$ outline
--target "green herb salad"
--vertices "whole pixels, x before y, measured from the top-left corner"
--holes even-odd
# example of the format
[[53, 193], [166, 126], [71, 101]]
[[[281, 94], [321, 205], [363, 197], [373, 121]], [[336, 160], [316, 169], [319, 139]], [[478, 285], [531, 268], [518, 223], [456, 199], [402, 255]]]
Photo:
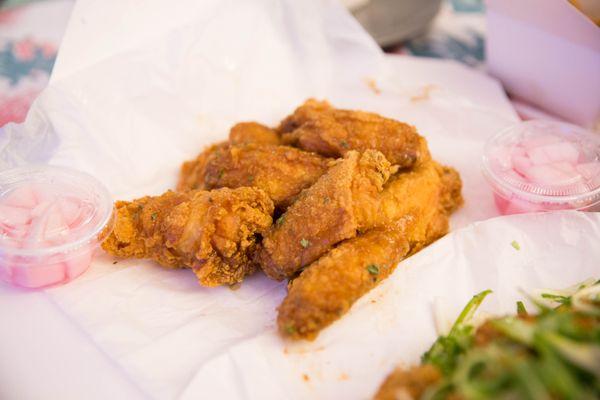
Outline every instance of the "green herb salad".
[[489, 319], [476, 328], [473, 322], [473, 315], [490, 291], [485, 291], [475, 295], [462, 311], [447, 335], [441, 336], [423, 356], [421, 365], [407, 370], [400, 368], [390, 374], [375, 396], [376, 400], [401, 399], [437, 400], [442, 399], [529, 399], [533, 400], [554, 399], [600, 399], [600, 280], [589, 280], [575, 287], [560, 291], [545, 291], [529, 297], [530, 303], [534, 305], [535, 310], [527, 310], [523, 302], [517, 302], [515, 315]]

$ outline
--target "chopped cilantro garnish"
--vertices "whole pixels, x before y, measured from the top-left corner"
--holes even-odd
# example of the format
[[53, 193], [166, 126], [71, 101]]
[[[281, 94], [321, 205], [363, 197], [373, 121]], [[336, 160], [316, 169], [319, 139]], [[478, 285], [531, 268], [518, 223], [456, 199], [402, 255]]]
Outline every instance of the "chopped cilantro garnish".
[[157, 217], [157, 212], [153, 212], [151, 215], [152, 222], [153, 221], [155, 221]]
[[288, 325], [284, 327], [287, 334], [292, 335], [296, 333], [296, 329], [294, 325]]
[[285, 221], [285, 214], [281, 215], [276, 221], [276, 225], [278, 226], [282, 225]]
[[300, 240], [300, 244], [303, 248], [307, 248], [310, 244], [310, 243], [307, 239], [303, 238]]
[[379, 274], [379, 268], [378, 266], [374, 264], [371, 264], [367, 266], [367, 270], [369, 273], [370, 274], [375, 276]]

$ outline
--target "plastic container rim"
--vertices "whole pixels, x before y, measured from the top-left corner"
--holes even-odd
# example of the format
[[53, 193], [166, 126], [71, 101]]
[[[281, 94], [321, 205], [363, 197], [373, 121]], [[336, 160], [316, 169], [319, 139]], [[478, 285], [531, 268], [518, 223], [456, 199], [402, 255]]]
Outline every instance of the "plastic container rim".
[[528, 121], [524, 121], [513, 124], [503, 129], [488, 139], [484, 147], [484, 153], [482, 159], [482, 171], [484, 176], [493, 187], [494, 184], [504, 189], [515, 193], [521, 196], [525, 200], [530, 200], [539, 203], [585, 202], [587, 199], [591, 202], [581, 207], [584, 208], [597, 204], [600, 200], [600, 186], [589, 192], [570, 195], [548, 195], [533, 193], [517, 187], [498, 177], [496, 173], [492, 170], [490, 164], [489, 151], [493, 141], [505, 135], [516, 127], [532, 123], [548, 123], [555, 124], [571, 128], [589, 134], [585, 129], [569, 123], [540, 120], [532, 120]]
[[38, 165], [30, 165], [28, 166], [18, 167], [0, 172], [0, 193], [3, 191], [4, 181], [10, 178], [14, 178], [41, 173], [55, 174], [56, 176], [75, 178], [80, 182], [87, 181], [96, 191], [99, 197], [98, 209], [104, 212], [99, 221], [90, 228], [89, 232], [77, 239], [63, 244], [53, 246], [38, 248], [24, 249], [0, 246], [0, 258], [6, 255], [14, 256], [35, 257], [47, 256], [54, 254], [67, 254], [74, 251], [96, 239], [111, 222], [113, 218], [114, 208], [112, 198], [106, 187], [96, 178], [85, 172], [70, 168], [60, 166]]

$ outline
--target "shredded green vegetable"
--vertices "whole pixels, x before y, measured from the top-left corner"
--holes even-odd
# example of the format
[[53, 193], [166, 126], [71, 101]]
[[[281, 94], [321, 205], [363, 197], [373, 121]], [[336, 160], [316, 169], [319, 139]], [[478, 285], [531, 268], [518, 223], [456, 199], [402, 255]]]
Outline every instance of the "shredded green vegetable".
[[[448, 335], [439, 337], [422, 359], [423, 363], [435, 366], [442, 374], [442, 379], [425, 391], [421, 398], [429, 400], [448, 399], [549, 399], [600, 399], [600, 296], [600, 281], [582, 284], [569, 295], [546, 293], [539, 295], [543, 299], [529, 298], [538, 309], [538, 314], [534, 315], [527, 312], [522, 302], [517, 303], [517, 315], [491, 319], [476, 331], [471, 322], [473, 315], [489, 291], [478, 293], [466, 306], [457, 319]], [[554, 303], [556, 307], [548, 307], [548, 301]]]
[[517, 301], [517, 314], [520, 316], [525, 316], [527, 315], [527, 311], [523, 302], [521, 301]]

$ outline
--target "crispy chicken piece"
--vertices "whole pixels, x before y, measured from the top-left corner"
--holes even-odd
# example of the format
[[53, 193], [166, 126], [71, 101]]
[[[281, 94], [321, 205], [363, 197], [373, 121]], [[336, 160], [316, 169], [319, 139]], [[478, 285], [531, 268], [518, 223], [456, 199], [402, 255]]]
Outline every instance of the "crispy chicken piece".
[[233, 146], [222, 152], [214, 154], [206, 165], [205, 184], [207, 188], [252, 186], [264, 190], [270, 197], [277, 207], [285, 208], [291, 204], [299, 193], [304, 189], [311, 186], [322, 175], [326, 172], [330, 161], [318, 155], [306, 152], [287, 146], [257, 145], [251, 144], [243, 146]]
[[460, 177], [456, 171], [450, 167], [443, 166], [434, 161], [429, 161], [411, 171], [396, 175], [388, 184], [379, 198], [374, 210], [365, 211], [376, 214], [374, 226], [386, 226], [403, 217], [409, 215], [414, 218], [415, 223], [408, 226], [411, 244], [411, 255], [446, 234], [449, 229], [449, 215], [464, 203], [461, 194], [462, 184]]
[[424, 393], [426, 389], [440, 381], [442, 377], [441, 372], [434, 366], [429, 364], [425, 364], [407, 370], [401, 367], [394, 370], [386, 379], [375, 396], [373, 400], [419, 400]]
[[431, 161], [412, 171], [399, 174], [388, 183], [376, 202], [369, 203], [366, 220], [369, 225], [379, 226], [353, 239], [345, 241], [306, 268], [290, 285], [288, 294], [279, 309], [278, 324], [281, 334], [294, 339], [314, 339], [321, 330], [345, 314], [353, 303], [393, 272], [398, 262], [407, 255], [412, 254], [446, 234], [449, 228], [449, 210], [454, 210], [462, 199], [460, 195], [460, 180], [455, 171]]
[[231, 128], [229, 136], [229, 143], [235, 145], [241, 145], [253, 143], [254, 144], [278, 145], [282, 143], [279, 134], [274, 130], [261, 124], [254, 122], [243, 122], [237, 124]]
[[[235, 125], [231, 128], [229, 135], [229, 141], [219, 143], [209, 146], [205, 149], [193, 160], [185, 162], [181, 166], [179, 181], [177, 185], [177, 190], [200, 189], [207, 189], [204, 181], [205, 177], [206, 163], [216, 154], [227, 149], [230, 144], [236, 145], [255, 144], [261, 144], [278, 145], [281, 141], [277, 132], [261, 124], [254, 122], [243, 122]], [[241, 186], [237, 184], [235, 187]]]
[[289, 116], [282, 121], [277, 130], [282, 136], [283, 143], [288, 144], [329, 157], [340, 157], [352, 150], [364, 151], [368, 149], [373, 149], [381, 151], [391, 163], [397, 165], [401, 168], [407, 168], [429, 159], [426, 142], [417, 132], [413, 126], [368, 112], [334, 109], [328, 102], [309, 99]]
[[373, 202], [394, 170], [391, 165], [379, 151], [368, 150], [361, 155], [354, 151], [348, 153], [344, 159], [339, 161], [312, 186], [301, 193], [297, 201], [290, 206], [286, 212], [266, 234], [257, 255], [257, 259], [264, 272], [272, 278], [279, 280], [292, 276], [301, 268], [309, 264], [331, 249], [338, 242], [355, 236], [358, 230], [369, 224], [368, 215], [363, 212], [366, 205]]
[[353, 303], [387, 277], [395, 268], [397, 264], [409, 251], [409, 245], [404, 231], [404, 227], [401, 223], [388, 229], [374, 229], [364, 234], [344, 242], [312, 264], [290, 283], [288, 294], [278, 309], [278, 327], [282, 335], [295, 339], [314, 339], [321, 329], [329, 325], [347, 312]]
[[437, 164], [437, 169], [443, 184], [442, 198], [441, 202], [444, 209], [447, 213], [452, 213], [464, 203], [461, 191], [462, 191], [462, 182], [459, 173], [454, 168]]
[[205, 184], [205, 175], [206, 165], [209, 159], [216, 154], [225, 150], [229, 146], [228, 142], [222, 142], [210, 146], [206, 148], [193, 160], [187, 161], [182, 164], [180, 171], [179, 180], [176, 189], [179, 191], [199, 189], [206, 189]]
[[[327, 169], [330, 161], [318, 155], [287, 146], [283, 146], [249, 144], [238, 146], [234, 145], [217, 148], [212, 148], [198, 157], [197, 162], [193, 175], [196, 182], [202, 182], [202, 188], [209, 189], [224, 187], [236, 188], [246, 186], [256, 187], [264, 190], [274, 202], [277, 207], [286, 208], [302, 190], [312, 185]], [[182, 173], [179, 189], [190, 186], [190, 174]], [[188, 171], [191, 167], [183, 167]]]
[[120, 201], [116, 203], [116, 221], [113, 233], [101, 244], [105, 251], [120, 257], [149, 258], [168, 268], [192, 268], [203, 286], [217, 286], [223, 284], [236, 284], [257, 268], [251, 258], [256, 245], [257, 235], [264, 233], [272, 223], [273, 203], [263, 191], [253, 188], [223, 189], [211, 191], [167, 192], [160, 196], [152, 197], [145, 197], [132, 201]]

